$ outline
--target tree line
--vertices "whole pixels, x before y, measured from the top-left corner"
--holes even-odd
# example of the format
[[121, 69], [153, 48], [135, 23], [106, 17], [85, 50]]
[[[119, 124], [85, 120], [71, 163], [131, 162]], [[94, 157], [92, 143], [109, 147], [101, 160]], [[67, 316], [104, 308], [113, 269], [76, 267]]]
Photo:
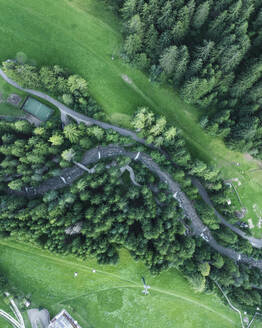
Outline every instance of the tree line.
[[152, 80], [167, 81], [178, 89], [186, 102], [197, 105], [203, 109], [203, 116], [200, 124], [212, 134], [222, 136], [228, 143], [232, 147], [247, 151], [261, 157], [262, 140], [261, 136], [262, 82], [261, 32], [262, 18], [262, 6], [261, 1], [255, 0], [181, 0], [177, 1], [155, 0], [127, 0], [118, 2], [119, 11], [123, 19], [123, 26], [125, 38], [124, 49], [124, 56], [140, 68], [149, 72]]

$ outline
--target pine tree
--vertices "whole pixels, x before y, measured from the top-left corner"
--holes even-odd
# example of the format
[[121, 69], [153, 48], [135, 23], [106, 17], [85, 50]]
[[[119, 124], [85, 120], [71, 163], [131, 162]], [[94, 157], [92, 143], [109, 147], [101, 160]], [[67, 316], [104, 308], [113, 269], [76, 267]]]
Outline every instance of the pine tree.
[[124, 46], [124, 49], [128, 56], [132, 57], [141, 50], [142, 46], [142, 40], [140, 35], [136, 33], [137, 34], [131, 34], [126, 38]]
[[121, 12], [123, 16], [123, 18], [127, 20], [128, 19], [129, 19], [133, 16], [135, 12], [136, 4], [137, 1], [135, 0], [128, 0], [124, 2], [124, 6], [122, 7]]
[[77, 143], [82, 135], [82, 132], [79, 130], [77, 125], [75, 124], [69, 124], [65, 126], [64, 130], [64, 134], [67, 139], [69, 139], [71, 143]]
[[178, 61], [178, 50], [177, 46], [173, 46], [165, 50], [164, 54], [161, 56], [160, 60], [160, 64], [163, 69], [168, 76], [169, 76], [174, 72], [176, 65]]
[[238, 97], [243, 96], [243, 94], [255, 84], [255, 82], [259, 80], [262, 75], [262, 58], [258, 58], [260, 59], [256, 61], [253, 61], [252, 65], [246, 68], [240, 75], [235, 82], [231, 91], [232, 96], [236, 96]]
[[49, 142], [50, 141], [52, 145], [57, 146], [61, 146], [63, 144], [64, 140], [63, 136], [59, 134], [55, 134], [49, 138]]
[[210, 6], [209, 1], [206, 1], [202, 3], [196, 8], [192, 21], [192, 24], [193, 28], [198, 29], [205, 23], [208, 17], [210, 9]]

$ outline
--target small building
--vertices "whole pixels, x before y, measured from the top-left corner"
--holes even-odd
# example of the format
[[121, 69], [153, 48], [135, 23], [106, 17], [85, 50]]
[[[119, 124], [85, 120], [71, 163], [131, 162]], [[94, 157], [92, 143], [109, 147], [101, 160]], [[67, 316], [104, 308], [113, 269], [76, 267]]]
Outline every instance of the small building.
[[73, 319], [69, 313], [64, 309], [52, 319], [48, 327], [49, 328], [81, 328], [77, 321]]
[[47, 328], [49, 327], [50, 319], [49, 312], [45, 309], [40, 310], [35, 308], [32, 309], [28, 310], [27, 311], [28, 317], [30, 321], [31, 325], [32, 328]]

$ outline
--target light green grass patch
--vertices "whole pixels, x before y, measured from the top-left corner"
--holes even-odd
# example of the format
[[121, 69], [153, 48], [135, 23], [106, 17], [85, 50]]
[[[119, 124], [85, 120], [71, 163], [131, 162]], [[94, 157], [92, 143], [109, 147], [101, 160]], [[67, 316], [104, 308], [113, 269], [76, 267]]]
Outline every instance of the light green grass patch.
[[23, 112], [20, 110], [16, 108], [15, 107], [5, 103], [0, 103], [0, 117], [1, 115], [8, 116], [12, 116], [10, 117], [14, 116], [19, 117], [23, 115]]
[[[160, 328], [164, 327], [177, 328], [229, 328], [238, 327], [239, 320], [236, 314], [215, 295], [195, 294], [187, 282], [177, 270], [170, 270], [155, 277], [152, 276], [141, 262], [134, 262], [126, 251], [121, 251], [121, 260], [116, 266], [108, 265], [98, 265], [95, 260], [89, 258], [85, 261], [80, 261], [71, 256], [59, 256], [22, 243], [5, 239], [0, 241], [1, 246], [0, 257], [0, 269], [8, 277], [9, 281], [24, 292], [32, 295], [33, 306], [40, 305], [47, 308], [53, 316], [63, 308], [67, 309], [84, 328], [94, 327], [105, 328]], [[146, 296], [142, 294], [143, 286], [141, 280], [141, 276], [145, 277], [147, 284], [151, 286], [150, 295]], [[74, 272], [78, 272], [78, 277], [74, 279]], [[92, 273], [95, 268], [97, 273]]]
[[[0, 10], [5, 14], [0, 16], [0, 59], [14, 58], [19, 51], [25, 52], [29, 61], [42, 65], [58, 64], [68, 68], [71, 72], [79, 74], [88, 80], [90, 92], [113, 120], [119, 120], [114, 115], [124, 114], [130, 116], [141, 106], [148, 106], [158, 113], [166, 115], [169, 122], [182, 128], [188, 144], [194, 155], [203, 159], [217, 167], [221, 167], [226, 178], [241, 176], [240, 168], [231, 165], [232, 160], [247, 164], [248, 170], [256, 165], [245, 160], [241, 154], [229, 151], [219, 139], [207, 136], [198, 125], [198, 117], [202, 114], [192, 106], [184, 104], [171, 87], [150, 83], [147, 76], [129, 65], [123, 63], [118, 54], [122, 45], [121, 26], [117, 19], [102, 1], [92, 0], [22, 0], [0, 0]], [[141, 263], [135, 263], [126, 252], [122, 252], [121, 261], [117, 266], [99, 266], [91, 258], [83, 264], [72, 257], [63, 258], [23, 244], [1, 240], [0, 266], [11, 282], [26, 293], [31, 293], [34, 303], [48, 308], [53, 316], [65, 306], [84, 328], [94, 327], [101, 328], [107, 327], [118, 328], [160, 328], [164, 327], [181, 328], [231, 328], [240, 326], [237, 315], [224, 305], [218, 297], [194, 293], [187, 283], [177, 271], [171, 270], [153, 278]], [[248, 196], [259, 197], [257, 176], [256, 172], [247, 184]], [[141, 279], [143, 274], [152, 288], [149, 297], [143, 297]], [[124, 73], [133, 83], [127, 83], [122, 79]], [[96, 268], [98, 273], [92, 274], [92, 268]], [[77, 278], [73, 277], [76, 270], [79, 274]]]
[[110, 121], [114, 124], [118, 126], [130, 128], [130, 116], [125, 114], [119, 113], [113, 113], [110, 117]]

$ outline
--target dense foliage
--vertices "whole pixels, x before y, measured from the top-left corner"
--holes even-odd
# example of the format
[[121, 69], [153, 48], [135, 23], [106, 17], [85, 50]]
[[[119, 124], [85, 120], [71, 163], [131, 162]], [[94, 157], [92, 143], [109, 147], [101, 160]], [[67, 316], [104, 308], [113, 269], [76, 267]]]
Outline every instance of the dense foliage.
[[[53, 177], [63, 178], [65, 170], [80, 162], [85, 152], [98, 146], [118, 144], [131, 151], [146, 153], [179, 184], [193, 203], [204, 224], [209, 227], [213, 235], [220, 244], [259, 259], [261, 253], [252, 247], [249, 242], [241, 238], [219, 222], [212, 211], [201, 199], [196, 188], [192, 185], [191, 178], [198, 177], [210, 195], [217, 209], [221, 211], [231, 223], [238, 224], [238, 220], [234, 217], [235, 205], [229, 207], [227, 203], [230, 196], [230, 191], [223, 182], [218, 171], [213, 169], [202, 162], [191, 158], [180, 130], [168, 123], [164, 117], [158, 117], [145, 107], [136, 112], [132, 122], [134, 128], [149, 145], [140, 144], [111, 130], [104, 130], [96, 126], [87, 126], [71, 122], [62, 129], [60, 121], [55, 117], [38, 127], [34, 127], [26, 121], [6, 122], [0, 120], [0, 230], [2, 237], [9, 236], [35, 243], [54, 252], [75, 254], [84, 259], [88, 255], [92, 255], [101, 263], [115, 263], [118, 258], [118, 249], [124, 247], [129, 250], [133, 257], [144, 262], [153, 274], [174, 266], [182, 270], [196, 291], [216, 288], [212, 281], [217, 281], [238, 303], [253, 306], [262, 305], [262, 295], [260, 291], [260, 271], [229, 259], [216, 252], [202, 239], [192, 235], [190, 218], [186, 217], [180, 205], [169, 192], [167, 185], [138, 162], [120, 156], [105, 160], [101, 160], [69, 186], [55, 190], [51, 182]], [[4, 69], [10, 77], [27, 87], [48, 90], [67, 104], [66, 95], [71, 94], [73, 102], [70, 106], [78, 107], [81, 98], [92, 99], [88, 94], [86, 81], [77, 76], [56, 75], [55, 71], [63, 71], [63, 68], [37, 68], [12, 62], [5, 62]], [[31, 193], [44, 183], [50, 183], [51, 189], [42, 195]], [[128, 165], [134, 172], [136, 182], [140, 185], [135, 185], [128, 173], [123, 173], [122, 168]], [[61, 81], [65, 88], [61, 94], [59, 85]], [[53, 76], [53, 88], [48, 88]], [[44, 71], [48, 71], [45, 81]]]
[[260, 55], [261, 48], [262, 2], [255, 0], [181, 0], [177, 1], [155, 0], [127, 0], [119, 1], [121, 14], [124, 20], [124, 32], [126, 36], [124, 51], [130, 60], [140, 67], [149, 71], [152, 80], [168, 80], [175, 88], [179, 88], [181, 94], [186, 102], [195, 104], [206, 109], [201, 122], [202, 126], [207, 128], [210, 133], [225, 137], [231, 146], [246, 150], [261, 156], [262, 140], [261, 122], [262, 96], [262, 59]]
[[[218, 207], [225, 208], [228, 189], [223, 185], [218, 173], [201, 162], [194, 162], [187, 151], [180, 131], [173, 126], [169, 126], [163, 117], [157, 117], [151, 112], [144, 108], [137, 112], [133, 121], [134, 127], [140, 130], [140, 134], [157, 147], [161, 145], [162, 151], [137, 144], [128, 138], [120, 136], [113, 131], [71, 123], [61, 130], [60, 125], [55, 119], [35, 128], [25, 121], [18, 121], [14, 123], [0, 121], [0, 159], [1, 163], [0, 184], [0, 229], [2, 237], [9, 236], [35, 243], [54, 252], [75, 254], [83, 258], [89, 254], [96, 257], [100, 263], [115, 263], [118, 258], [118, 249], [124, 247], [129, 250], [134, 258], [142, 260], [154, 274], [174, 265], [183, 271], [195, 289], [199, 291], [212, 287], [211, 280], [216, 280], [231, 293], [231, 297], [237, 299], [239, 303], [255, 306], [261, 303], [260, 292], [250, 288], [254, 285], [259, 286], [260, 272], [241, 264], [237, 264], [217, 253], [202, 240], [193, 236], [190, 227], [190, 221], [185, 216], [177, 201], [169, 193], [166, 185], [139, 163], [123, 157], [116, 157], [98, 162], [92, 175], [85, 173], [70, 186], [57, 190], [51, 190], [43, 195], [30, 198], [21, 196], [16, 192], [29, 190], [54, 176], [62, 176], [63, 168], [73, 166], [72, 159], [80, 162], [84, 152], [99, 145], [122, 144], [130, 150], [146, 152], [179, 183], [191, 198], [204, 223], [211, 229], [220, 243], [238, 249], [253, 256], [260, 256], [251, 248], [249, 243], [242, 240], [221, 225], [198, 197], [196, 189], [191, 184], [190, 176], [199, 177], [208, 189]], [[131, 181], [128, 173], [121, 173], [121, 167], [128, 165], [134, 170], [136, 180], [141, 186], [135, 186]], [[232, 215], [233, 209], [228, 208], [225, 214]], [[9, 195], [7, 191], [7, 183], [9, 187]], [[167, 152], [171, 159], [166, 157]]]
[[[141, 185], [141, 189], [130, 184], [126, 175], [121, 176], [120, 167], [129, 164], [125, 158], [114, 158], [113, 162], [103, 163], [96, 165], [94, 174], [86, 174], [70, 187], [57, 191], [51, 190], [42, 197], [31, 200], [21, 197], [6, 195], [6, 182], [11, 190], [27, 190], [31, 187], [39, 184], [50, 177], [61, 175], [61, 167], [69, 166], [68, 150], [74, 149], [75, 159], [86, 150], [100, 144], [113, 143], [127, 143], [125, 138], [117, 136], [111, 131], [105, 132], [99, 128], [73, 124], [68, 125], [61, 132], [54, 122], [49, 122], [44, 126], [33, 128], [25, 120], [14, 123], [1, 122], [1, 182], [1, 230], [3, 234], [8, 234], [38, 242], [53, 251], [64, 252], [71, 252], [84, 257], [86, 253], [94, 255], [102, 263], [115, 262], [117, 258], [117, 248], [124, 246], [137, 258], [142, 258], [153, 271], [157, 272], [175, 262], [182, 263], [184, 258], [189, 258], [194, 250], [194, 240], [186, 239], [184, 227], [179, 223], [180, 212], [172, 197], [166, 195], [166, 186], [158, 183], [156, 178], [145, 170], [136, 172], [136, 178]], [[78, 224], [81, 224], [81, 234], [66, 234], [66, 229]], [[156, 205], [155, 196], [147, 184], [158, 185], [158, 192], [157, 196], [160, 207]], [[161, 247], [165, 247], [165, 252], [161, 251]], [[135, 168], [140, 165], [134, 164]], [[7, 165], [8, 160], [11, 165]]]

